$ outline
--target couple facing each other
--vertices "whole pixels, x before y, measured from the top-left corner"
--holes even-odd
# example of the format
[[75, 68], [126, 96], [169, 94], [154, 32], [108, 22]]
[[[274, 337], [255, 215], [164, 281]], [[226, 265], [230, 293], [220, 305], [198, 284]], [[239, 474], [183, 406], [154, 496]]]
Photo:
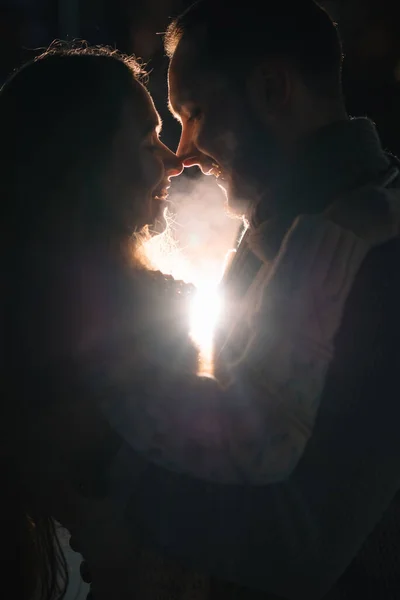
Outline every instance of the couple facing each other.
[[[1, 88], [0, 115], [3, 147], [4, 372], [3, 439], [10, 509], [22, 517], [24, 538], [52, 553], [50, 515], [73, 532], [93, 574], [94, 594], [115, 598], [115, 579], [109, 575], [129, 568], [131, 535], [144, 544], [149, 542], [201, 570], [288, 597], [327, 592], [352, 560], [391, 502], [399, 486], [387, 462], [397, 457], [393, 407], [388, 400], [395, 373], [394, 326], [390, 321], [398, 288], [393, 263], [398, 251], [397, 161], [382, 151], [375, 129], [367, 119], [348, 119], [340, 87], [342, 53], [335, 26], [311, 0], [272, 11], [267, 23], [269, 45], [249, 33], [239, 11], [214, 8], [211, 19], [207, 1], [199, 2], [169, 27], [165, 45], [170, 56], [169, 105], [183, 126], [177, 156], [160, 141], [160, 120], [135, 61], [105, 49], [61, 49], [54, 48], [22, 68]], [[198, 377], [196, 351], [189, 340], [186, 317], [191, 288], [149, 270], [139, 255], [145, 227], [154, 222], [165, 201], [170, 180], [185, 168], [196, 164], [225, 188], [231, 210], [246, 218], [247, 229], [221, 284], [227, 304], [216, 342], [216, 378]], [[372, 400], [361, 405], [361, 398], [373, 398], [379, 384], [393, 417], [377, 419]], [[375, 465], [384, 465], [381, 488], [371, 504], [364, 491], [375, 486]], [[241, 23], [244, 55], [230, 56]], [[138, 583], [122, 578], [120, 594], [134, 593]], [[336, 486], [350, 488], [340, 502], [331, 493]], [[371, 447], [371, 432], [379, 431], [379, 451]], [[374, 289], [367, 312], [363, 300]], [[376, 293], [385, 266], [385, 285]], [[309, 573], [318, 568], [321, 576], [317, 582]], [[339, 543], [330, 543], [334, 526]]]

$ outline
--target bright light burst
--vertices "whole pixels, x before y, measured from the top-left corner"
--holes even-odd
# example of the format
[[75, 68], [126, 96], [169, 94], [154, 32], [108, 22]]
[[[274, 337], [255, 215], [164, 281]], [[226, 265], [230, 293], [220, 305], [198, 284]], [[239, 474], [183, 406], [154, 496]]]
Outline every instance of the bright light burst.
[[167, 226], [163, 233], [153, 237], [146, 241], [143, 248], [145, 257], [152, 267], [179, 280], [194, 284], [196, 289], [190, 310], [190, 327], [189, 334], [199, 350], [199, 361], [198, 374], [213, 375], [213, 340], [215, 328], [221, 308], [221, 301], [217, 289], [221, 273], [220, 266], [211, 265], [205, 277], [204, 270], [197, 269], [185, 256], [184, 249], [180, 248], [173, 234], [173, 219], [166, 209], [164, 216]]
[[213, 367], [213, 348], [214, 334], [221, 308], [221, 299], [218, 292], [216, 284], [203, 284], [198, 285], [197, 290], [192, 302], [190, 314], [190, 329], [189, 333], [192, 339], [198, 348], [200, 353], [199, 362], [199, 374], [205, 374], [212, 375], [214, 370]]

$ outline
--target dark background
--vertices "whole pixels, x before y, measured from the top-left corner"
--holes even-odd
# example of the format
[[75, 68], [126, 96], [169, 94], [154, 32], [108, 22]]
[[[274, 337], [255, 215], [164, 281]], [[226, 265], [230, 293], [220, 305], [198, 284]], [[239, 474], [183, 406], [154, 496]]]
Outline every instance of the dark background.
[[[159, 111], [164, 121], [163, 140], [175, 149], [179, 135], [179, 127], [169, 114], [166, 105], [166, 74], [167, 62], [163, 53], [161, 36], [156, 34], [164, 31], [170, 17], [180, 12], [192, 0], [0, 0], [0, 85], [11, 72], [36, 53], [38, 48], [44, 49], [55, 39], [85, 39], [92, 44], [108, 44], [126, 53], [134, 53], [148, 63], [152, 70], [149, 87]], [[320, 0], [338, 23], [343, 40], [346, 57], [344, 69], [344, 86], [348, 109], [352, 116], [370, 116], [377, 124], [385, 147], [400, 156], [400, 0]], [[75, 600], [86, 597], [88, 587], [80, 582], [79, 571], [80, 558], [68, 548], [67, 535], [63, 533], [62, 542], [67, 555], [71, 573], [71, 584], [66, 600]], [[262, 1], [257, 9], [262, 11]], [[229, 11], [229, 1], [225, 1]]]
[[[3, 82], [10, 72], [34, 54], [36, 48], [44, 48], [55, 38], [67, 39], [82, 38], [93, 44], [109, 44], [127, 53], [134, 53], [146, 61], [152, 70], [149, 87], [165, 123], [163, 135], [164, 141], [175, 147], [179, 134], [178, 127], [169, 116], [165, 105], [166, 93], [165, 75], [167, 63], [162, 51], [162, 37], [156, 34], [164, 31], [169, 18], [191, 3], [191, 0], [0, 0], [0, 78]], [[400, 154], [400, 0], [332, 0], [321, 2], [338, 22], [345, 49], [344, 85], [349, 113], [355, 116], [368, 115], [377, 123], [384, 145], [395, 153]]]

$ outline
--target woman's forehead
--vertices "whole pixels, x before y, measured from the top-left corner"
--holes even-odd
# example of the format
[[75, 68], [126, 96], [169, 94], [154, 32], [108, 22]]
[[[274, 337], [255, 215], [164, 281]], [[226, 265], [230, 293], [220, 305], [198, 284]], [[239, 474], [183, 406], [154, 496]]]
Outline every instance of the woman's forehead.
[[135, 90], [131, 104], [131, 109], [135, 118], [136, 123], [140, 129], [144, 136], [152, 131], [161, 129], [161, 120], [150, 95], [145, 87], [140, 82], [136, 81]]

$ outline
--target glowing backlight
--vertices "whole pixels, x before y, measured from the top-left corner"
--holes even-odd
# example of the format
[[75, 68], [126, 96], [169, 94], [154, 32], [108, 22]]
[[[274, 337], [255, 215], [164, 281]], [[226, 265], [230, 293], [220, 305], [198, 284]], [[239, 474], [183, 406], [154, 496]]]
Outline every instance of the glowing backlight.
[[213, 375], [213, 352], [214, 332], [223, 308], [218, 290], [218, 286], [224, 269], [226, 255], [235, 243], [241, 221], [226, 217], [226, 197], [216, 185], [214, 178], [203, 177], [193, 182], [181, 177], [174, 180], [174, 190], [168, 207], [163, 214], [166, 225], [164, 232], [148, 240], [143, 247], [145, 258], [151, 267], [182, 281], [193, 284], [196, 288], [190, 309], [190, 324], [188, 333], [199, 350], [199, 360], [198, 373]]
[[198, 372], [210, 375], [213, 375], [213, 344], [215, 328], [217, 324], [221, 309], [221, 301], [216, 284], [200, 284], [199, 285], [192, 301], [190, 316], [190, 329], [189, 333], [193, 341], [199, 349], [199, 367]]
[[203, 264], [203, 269], [196, 268], [185, 256], [184, 250], [180, 249], [172, 234], [171, 219], [166, 211], [165, 216], [167, 227], [165, 232], [146, 241], [143, 247], [145, 258], [151, 267], [173, 277], [178, 280], [193, 284], [196, 288], [190, 308], [190, 323], [189, 334], [199, 351], [199, 359], [198, 374], [213, 375], [213, 339], [215, 329], [221, 309], [221, 302], [218, 292], [218, 284], [222, 270], [211, 263], [205, 276]]

